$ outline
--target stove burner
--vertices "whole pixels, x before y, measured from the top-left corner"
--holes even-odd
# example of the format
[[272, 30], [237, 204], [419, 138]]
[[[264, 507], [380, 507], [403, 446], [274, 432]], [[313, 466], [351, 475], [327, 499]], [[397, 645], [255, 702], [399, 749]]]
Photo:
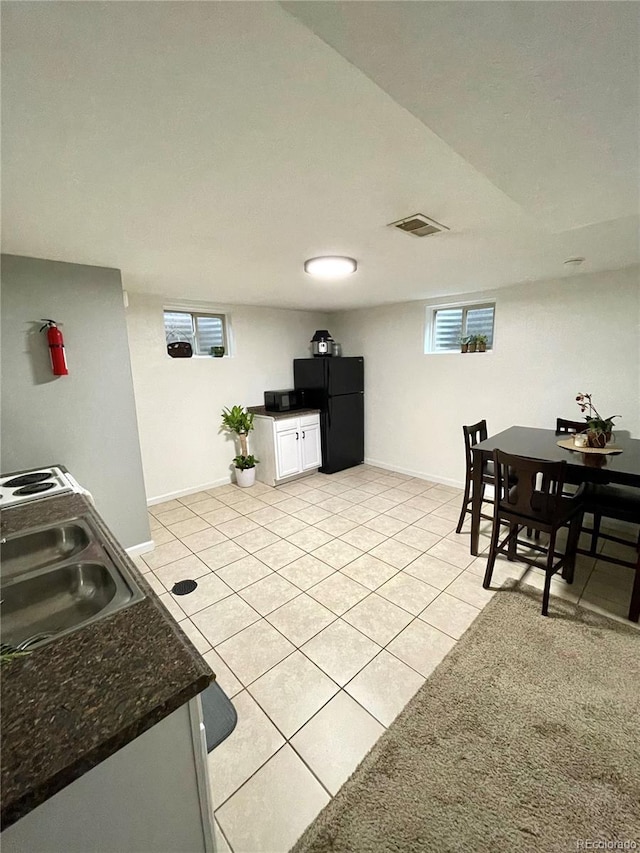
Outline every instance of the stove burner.
[[6, 488], [29, 486], [49, 479], [54, 475], [49, 471], [44, 472], [35, 472], [17, 476], [2, 484]]
[[28, 485], [22, 487], [13, 492], [14, 495], [31, 495], [47, 491], [57, 485], [55, 482], [50, 481], [48, 482], [38, 482]]

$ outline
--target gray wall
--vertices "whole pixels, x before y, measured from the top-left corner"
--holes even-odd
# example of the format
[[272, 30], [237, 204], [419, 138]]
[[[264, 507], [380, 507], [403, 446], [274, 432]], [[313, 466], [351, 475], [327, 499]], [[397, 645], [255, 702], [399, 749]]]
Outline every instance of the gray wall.
[[[76, 479], [92, 493], [99, 511], [125, 548], [150, 540], [120, 272], [113, 269], [2, 255], [2, 397], [0, 469], [4, 472], [59, 463], [65, 465]], [[64, 335], [69, 375], [55, 378], [51, 372], [45, 334], [38, 331], [42, 317], [49, 317], [59, 322]]]

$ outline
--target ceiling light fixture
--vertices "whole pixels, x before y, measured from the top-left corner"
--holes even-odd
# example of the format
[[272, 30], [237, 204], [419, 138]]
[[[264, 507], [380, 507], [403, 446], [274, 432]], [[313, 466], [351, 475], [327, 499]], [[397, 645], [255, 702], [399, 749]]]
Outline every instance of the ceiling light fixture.
[[564, 261], [564, 265], [575, 266], [579, 266], [584, 262], [585, 258], [583, 257], [574, 257], [568, 259]]
[[306, 260], [304, 264], [304, 269], [306, 273], [315, 277], [327, 279], [336, 279], [343, 278], [354, 273], [357, 269], [357, 261], [353, 258], [341, 256], [321, 256]]

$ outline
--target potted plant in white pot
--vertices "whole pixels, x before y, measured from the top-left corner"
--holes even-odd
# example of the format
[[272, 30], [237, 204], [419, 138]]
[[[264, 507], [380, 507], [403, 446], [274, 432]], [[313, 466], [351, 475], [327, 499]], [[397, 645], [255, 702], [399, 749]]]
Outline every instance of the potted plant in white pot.
[[225, 407], [222, 412], [222, 421], [221, 428], [237, 436], [240, 444], [240, 454], [235, 456], [233, 460], [236, 471], [236, 480], [238, 485], [244, 488], [252, 486], [255, 481], [255, 466], [259, 461], [252, 455], [248, 454], [248, 447], [247, 440], [248, 434], [253, 428], [254, 415], [241, 406], [234, 406], [230, 409]]
[[233, 462], [235, 466], [236, 479], [238, 486], [246, 488], [254, 485], [256, 472], [255, 465], [260, 461], [250, 454], [245, 456], [241, 455], [234, 457]]

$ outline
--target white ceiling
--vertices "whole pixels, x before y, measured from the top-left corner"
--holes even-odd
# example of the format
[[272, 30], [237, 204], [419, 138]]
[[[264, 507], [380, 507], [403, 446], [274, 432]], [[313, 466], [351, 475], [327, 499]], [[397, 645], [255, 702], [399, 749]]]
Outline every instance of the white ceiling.
[[[587, 257], [579, 272], [619, 268], [639, 261], [639, 60], [637, 3], [535, 2], [234, 2], [20, 2], [3, 3], [3, 251], [121, 268], [126, 289], [210, 302], [236, 302], [329, 310], [450, 294], [577, 274], [562, 261], [577, 254]], [[339, 283], [317, 283], [301, 272], [304, 259], [323, 253], [344, 253], [359, 258], [359, 273]], [[420, 211], [451, 227], [450, 233], [417, 239], [386, 227], [386, 223]]]

